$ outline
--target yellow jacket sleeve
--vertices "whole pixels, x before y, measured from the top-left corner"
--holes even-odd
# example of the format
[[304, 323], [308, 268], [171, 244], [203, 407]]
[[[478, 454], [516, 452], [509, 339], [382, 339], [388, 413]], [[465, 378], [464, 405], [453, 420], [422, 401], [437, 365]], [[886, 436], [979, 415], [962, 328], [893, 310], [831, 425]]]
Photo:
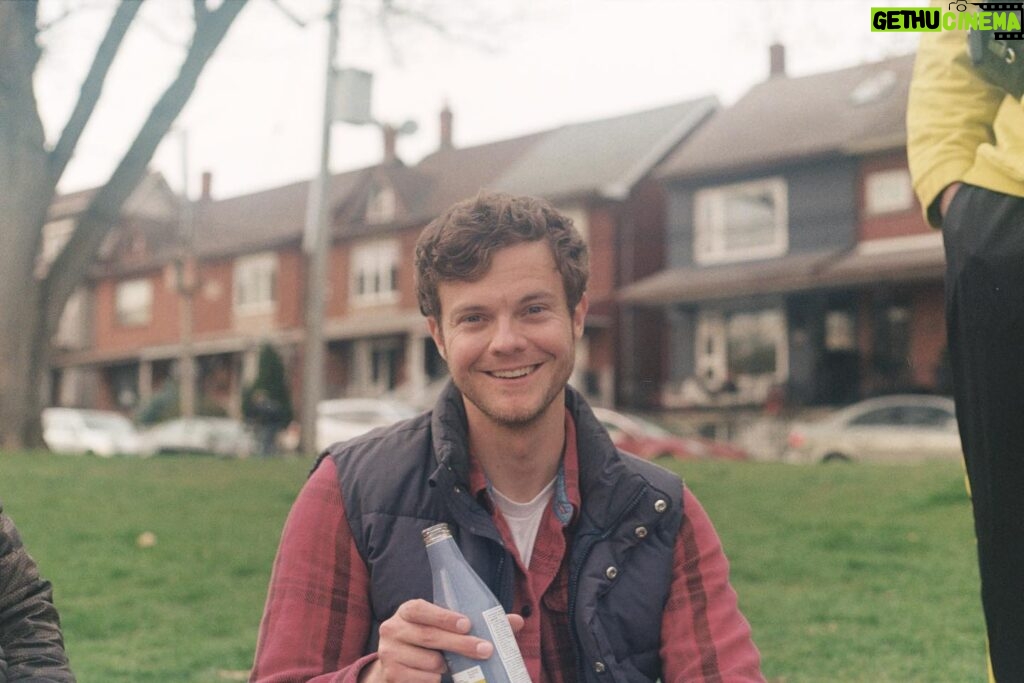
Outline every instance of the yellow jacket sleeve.
[[993, 122], [1006, 95], [1004, 91], [986, 82], [974, 71], [967, 53], [965, 30], [944, 30], [939, 32], [923, 34], [918, 48], [910, 90], [907, 114], [908, 161], [914, 187], [929, 223], [938, 227], [939, 218], [935, 201], [945, 187], [964, 178], [975, 164], [980, 146], [994, 144]]

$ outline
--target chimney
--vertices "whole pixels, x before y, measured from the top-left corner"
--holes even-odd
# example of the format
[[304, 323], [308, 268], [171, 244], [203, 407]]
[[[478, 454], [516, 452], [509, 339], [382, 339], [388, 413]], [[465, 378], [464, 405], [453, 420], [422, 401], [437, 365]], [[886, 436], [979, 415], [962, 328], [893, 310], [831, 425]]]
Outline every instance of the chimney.
[[382, 124], [381, 127], [383, 138], [383, 158], [382, 163], [385, 165], [392, 165], [398, 161], [397, 150], [397, 142], [398, 132], [391, 124]]
[[211, 200], [212, 177], [212, 173], [208, 171], [204, 171], [201, 176], [201, 191], [200, 200]]
[[777, 42], [770, 45], [769, 49], [770, 57], [770, 64], [769, 77], [786, 77], [785, 54], [785, 46]]
[[453, 149], [453, 114], [446, 102], [440, 114], [440, 150], [446, 150]]

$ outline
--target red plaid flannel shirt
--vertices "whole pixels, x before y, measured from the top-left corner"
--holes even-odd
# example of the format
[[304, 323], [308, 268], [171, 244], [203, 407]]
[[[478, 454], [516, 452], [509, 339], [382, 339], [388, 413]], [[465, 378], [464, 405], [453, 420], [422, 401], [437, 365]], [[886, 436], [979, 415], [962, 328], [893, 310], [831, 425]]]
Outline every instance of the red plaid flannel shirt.
[[[350, 534], [333, 462], [326, 458], [305, 485], [287, 519], [272, 576], [250, 681], [262, 683], [356, 683], [360, 672], [377, 656], [363, 651], [372, 623], [368, 573]], [[684, 488], [684, 520], [674, 549], [675, 566], [670, 595], [663, 614], [661, 656], [664, 682], [746, 683], [763, 681], [759, 666], [759, 655], [728, 579], [728, 564], [713, 526], [696, 498]], [[532, 680], [538, 683], [568, 683], [576, 680], [576, 660], [567, 617], [568, 591], [568, 546], [572, 525], [563, 525], [550, 507], [540, 525], [528, 573], [517, 558], [514, 611], [524, 616], [526, 625], [516, 636]], [[563, 460], [564, 491], [575, 512], [579, 510], [578, 465], [574, 424], [567, 418], [567, 445]], [[473, 459], [470, 474], [471, 490], [490, 508], [507, 547], [514, 548], [506, 522], [490, 502], [484, 472]]]

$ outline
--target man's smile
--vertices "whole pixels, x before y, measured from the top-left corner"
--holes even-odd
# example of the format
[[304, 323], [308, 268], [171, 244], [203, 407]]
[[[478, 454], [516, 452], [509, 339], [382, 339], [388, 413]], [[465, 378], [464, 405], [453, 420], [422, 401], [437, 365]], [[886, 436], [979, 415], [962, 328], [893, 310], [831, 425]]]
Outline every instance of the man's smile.
[[486, 374], [501, 379], [517, 379], [528, 375], [535, 371], [541, 364], [536, 364], [512, 369], [486, 371]]

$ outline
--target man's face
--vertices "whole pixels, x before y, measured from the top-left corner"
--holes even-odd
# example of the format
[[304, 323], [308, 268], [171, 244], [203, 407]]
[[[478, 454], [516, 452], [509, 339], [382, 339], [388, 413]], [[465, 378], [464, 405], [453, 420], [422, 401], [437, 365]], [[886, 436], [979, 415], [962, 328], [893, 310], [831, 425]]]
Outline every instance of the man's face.
[[454, 382], [464, 396], [470, 424], [483, 420], [506, 427], [528, 426], [548, 411], [562, 411], [562, 392], [573, 368], [575, 343], [582, 335], [587, 306], [585, 296], [570, 314], [562, 280], [547, 242], [535, 241], [503, 248], [494, 254], [490, 268], [483, 278], [472, 282], [460, 281], [441, 282], [438, 289], [441, 308], [439, 318], [428, 317], [429, 328], [441, 354], [446, 360]]

